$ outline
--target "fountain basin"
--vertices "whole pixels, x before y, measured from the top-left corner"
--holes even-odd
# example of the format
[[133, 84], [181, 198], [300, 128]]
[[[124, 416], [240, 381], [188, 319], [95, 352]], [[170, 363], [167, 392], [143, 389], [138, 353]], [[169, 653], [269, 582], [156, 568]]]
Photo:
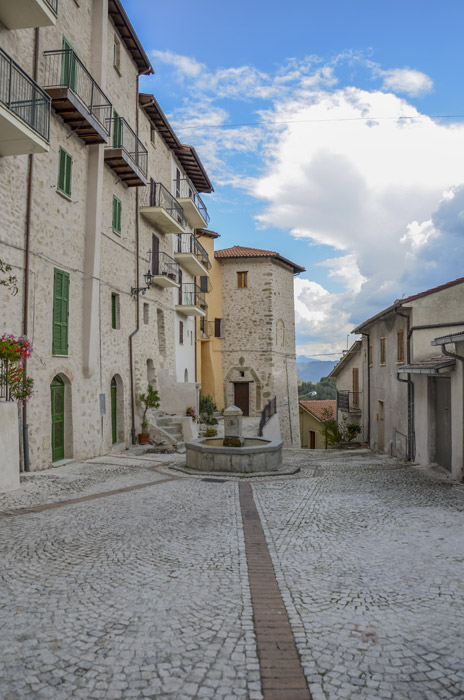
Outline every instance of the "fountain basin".
[[282, 441], [254, 437], [245, 439], [242, 447], [225, 447], [221, 438], [203, 438], [185, 443], [186, 453], [186, 468], [200, 472], [216, 472], [245, 474], [278, 472], [282, 466]]

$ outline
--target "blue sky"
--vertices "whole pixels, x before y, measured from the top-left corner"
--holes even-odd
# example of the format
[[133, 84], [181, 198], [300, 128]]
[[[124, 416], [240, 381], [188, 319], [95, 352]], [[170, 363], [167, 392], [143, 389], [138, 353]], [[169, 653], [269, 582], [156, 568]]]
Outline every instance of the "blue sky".
[[[147, 0], [125, 0], [124, 5], [156, 71], [155, 76], [141, 79], [141, 89], [155, 94], [182, 141], [196, 146], [216, 189], [204, 198], [211, 216], [211, 228], [221, 233], [220, 246], [247, 245], [275, 250], [307, 268], [295, 284], [298, 353], [312, 356], [338, 352], [346, 346], [346, 336], [356, 324], [399, 298], [464, 275], [464, 117], [464, 96], [460, 87], [464, 66], [462, 35], [464, 4], [459, 0], [392, 0], [358, 0], [255, 2], [220, 3], [206, 0], [160, 3]], [[436, 119], [442, 115], [457, 115], [450, 119]]]

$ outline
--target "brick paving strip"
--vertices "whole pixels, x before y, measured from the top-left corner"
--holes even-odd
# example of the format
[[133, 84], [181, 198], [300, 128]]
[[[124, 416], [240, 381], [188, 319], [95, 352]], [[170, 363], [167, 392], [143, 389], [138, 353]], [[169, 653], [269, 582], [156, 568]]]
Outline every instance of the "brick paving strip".
[[264, 700], [311, 700], [285, 607], [278, 586], [260, 518], [254, 500], [250, 483], [239, 483], [239, 492], [252, 603]]
[[180, 478], [175, 476], [157, 480], [131, 486], [124, 487], [117, 489], [61, 501], [57, 501], [35, 506], [31, 506], [18, 509], [13, 512], [5, 513], [0, 513], [0, 519], [44, 511], [45, 510], [63, 507], [69, 505], [85, 502], [136, 490], [162, 484]]

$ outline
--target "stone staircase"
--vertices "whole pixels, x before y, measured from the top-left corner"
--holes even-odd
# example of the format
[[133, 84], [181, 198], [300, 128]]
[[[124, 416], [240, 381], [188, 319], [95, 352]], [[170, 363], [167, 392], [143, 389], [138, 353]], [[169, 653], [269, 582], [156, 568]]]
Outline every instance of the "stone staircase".
[[178, 452], [184, 452], [185, 448], [183, 439], [182, 422], [184, 416], [180, 416], [163, 414], [156, 415], [156, 426], [172, 443]]

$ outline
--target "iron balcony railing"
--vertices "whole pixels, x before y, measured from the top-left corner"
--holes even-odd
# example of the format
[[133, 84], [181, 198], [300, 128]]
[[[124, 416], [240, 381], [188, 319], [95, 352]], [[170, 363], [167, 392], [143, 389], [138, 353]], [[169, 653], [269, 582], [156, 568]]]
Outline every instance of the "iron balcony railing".
[[179, 287], [178, 294], [178, 304], [184, 306], [197, 306], [205, 309], [207, 306], [204, 293], [203, 293], [198, 285], [192, 282], [193, 283], [184, 283]]
[[13, 401], [12, 400], [9, 384], [9, 379], [8, 364], [4, 361], [0, 359], [0, 401]]
[[262, 411], [259, 425], [259, 429], [258, 433], [259, 437], [262, 437], [264, 427], [273, 415], [277, 413], [276, 397], [272, 398], [265, 406]]
[[56, 15], [58, 15], [58, 0], [46, 0], [47, 3]]
[[133, 162], [140, 170], [145, 177], [147, 176], [148, 160], [148, 152], [140, 140], [124, 118], [120, 117], [112, 117], [112, 146], [109, 148], [122, 148]]
[[207, 252], [195, 237], [194, 234], [187, 233], [185, 234], [178, 234], [176, 252], [181, 253], [192, 253], [202, 264], [208, 270], [212, 267]]
[[167, 211], [182, 227], [186, 228], [186, 221], [183, 209], [182, 207], [164, 185], [161, 184], [152, 180], [148, 190], [148, 206], [153, 207], [161, 207]]
[[208, 225], [210, 218], [205, 205], [192, 182], [189, 178], [184, 179], [174, 179], [176, 198], [190, 198], [195, 204], [197, 208]]
[[152, 255], [152, 274], [156, 276], [162, 275], [165, 276], [179, 284], [179, 264], [170, 256], [162, 251], [157, 254]]
[[99, 124], [108, 136], [111, 134], [112, 104], [73, 50], [66, 49], [64, 50], [48, 51], [44, 52], [45, 61], [44, 76], [44, 88], [50, 88], [67, 87], [77, 97], [84, 108]]
[[361, 406], [360, 402], [361, 400], [361, 392], [355, 392], [347, 390], [338, 390], [337, 393], [337, 405], [339, 409], [344, 410], [349, 412], [354, 411], [360, 410]]
[[215, 335], [215, 321], [207, 320], [203, 317], [200, 318], [199, 326], [200, 338], [205, 339], [213, 338]]
[[50, 98], [34, 80], [28, 76], [10, 56], [0, 49], [0, 101], [24, 123], [49, 143], [50, 133], [50, 120], [51, 102]]

